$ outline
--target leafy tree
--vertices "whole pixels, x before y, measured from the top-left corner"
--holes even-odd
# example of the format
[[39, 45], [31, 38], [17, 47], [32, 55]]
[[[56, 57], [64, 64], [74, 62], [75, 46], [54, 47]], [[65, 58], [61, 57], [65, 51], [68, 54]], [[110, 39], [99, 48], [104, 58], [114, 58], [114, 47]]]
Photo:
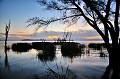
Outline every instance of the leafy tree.
[[[52, 16], [54, 17], [47, 19], [43, 19], [38, 17], [34, 17], [28, 20], [29, 24], [28, 26], [37, 24], [38, 26], [37, 30], [38, 29], [41, 27], [47, 26], [52, 23], [57, 21], [61, 21], [65, 23], [69, 23], [69, 25], [75, 24], [81, 17], [83, 17], [87, 23], [97, 31], [100, 35], [105, 43], [107, 50], [109, 54], [109, 64], [107, 68], [106, 67], [106, 71], [102, 78], [105, 79], [109, 79], [110, 72], [113, 71], [111, 79], [120, 79], [120, 53], [120, 42], [119, 33], [120, 27], [119, 29], [120, 19], [120, 12], [119, 14], [120, 8], [120, 1], [118, 0], [37, 0], [37, 2], [41, 5], [46, 7], [46, 10], [50, 11], [49, 10], [61, 12], [62, 16], [57, 18], [57, 17]], [[105, 28], [101, 29], [100, 29], [100, 25], [101, 25]], [[110, 39], [112, 40], [112, 44], [110, 44]]]

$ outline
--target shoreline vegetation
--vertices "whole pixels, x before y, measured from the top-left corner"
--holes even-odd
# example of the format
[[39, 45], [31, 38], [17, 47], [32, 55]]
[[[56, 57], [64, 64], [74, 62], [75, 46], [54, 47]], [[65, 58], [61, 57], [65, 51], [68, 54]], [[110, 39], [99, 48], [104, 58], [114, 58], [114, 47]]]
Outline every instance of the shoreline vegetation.
[[[16, 48], [23, 47], [21, 48], [28, 47], [36, 49], [40, 49], [38, 50], [42, 49], [46, 49], [43, 47], [49, 46], [53, 47], [52, 48], [56, 45], [62, 45], [63, 47], [61, 48], [65, 48], [66, 46], [73, 47], [75, 47], [72, 49], [74, 49], [80, 46], [81, 48], [85, 48], [86, 44], [75, 42], [51, 42], [53, 41], [49, 42], [38, 42], [40, 41], [36, 42], [37, 41], [33, 42], [35, 41], [29, 43], [29, 41], [27, 44], [27, 41], [23, 42], [19, 42], [19, 40], [17, 43], [13, 43], [11, 47], [12, 48], [14, 49], [14, 46]], [[92, 49], [100, 50], [102, 48], [106, 48], [104, 43], [98, 43], [100, 42], [96, 43], [91, 43], [87, 44], [89, 48], [94, 48]], [[47, 48], [48, 48], [49, 47], [47, 47]]]
[[40, 58], [42, 55], [44, 56], [49, 55], [55, 52], [56, 50], [56, 46], [59, 45], [60, 45], [60, 47], [62, 55], [66, 57], [66, 56], [70, 57], [79, 56], [77, 55], [81, 56], [81, 54], [90, 54], [92, 48], [92, 50], [99, 50], [99, 53], [97, 54], [101, 54], [98, 56], [102, 57], [106, 57], [109, 56], [105, 54], [108, 54], [103, 51], [106, 50], [105, 44], [103, 43], [90, 43], [86, 45], [87, 44], [83, 44], [76, 42], [34, 42], [30, 43], [24, 42], [26, 43], [20, 42], [18, 43], [13, 43], [12, 46], [8, 46], [10, 47], [8, 48], [12, 47], [10, 48], [15, 52], [27, 52], [31, 49], [36, 49], [38, 51], [42, 51], [43, 54], [40, 53], [38, 55]]
[[52, 61], [56, 58], [55, 55], [56, 54], [55, 51], [57, 50], [56, 46], [60, 46], [60, 50], [63, 57], [67, 57], [72, 59], [78, 56], [84, 55], [85, 54], [90, 55], [95, 54], [99, 57], [108, 57], [109, 55], [107, 51], [104, 43], [90, 43], [86, 45], [87, 44], [83, 44], [75, 42], [38, 42], [26, 43], [20, 42], [18, 43], [13, 43], [10, 47], [9, 45], [9, 50], [12, 49], [12, 51], [19, 53], [26, 52], [27, 52], [32, 49], [34, 49], [38, 51], [38, 55], [37, 55], [39, 60], [41, 60], [43, 62]]

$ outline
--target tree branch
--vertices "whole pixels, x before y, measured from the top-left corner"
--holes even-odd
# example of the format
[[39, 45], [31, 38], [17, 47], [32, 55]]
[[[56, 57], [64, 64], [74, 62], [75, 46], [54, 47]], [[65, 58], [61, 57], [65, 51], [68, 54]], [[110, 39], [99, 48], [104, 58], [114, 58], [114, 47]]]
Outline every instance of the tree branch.
[[89, 11], [85, 8], [84, 8], [89, 16], [94, 19], [96, 17], [92, 16], [89, 12], [91, 11]]
[[106, 7], [105, 13], [106, 11], [105, 19], [107, 20], [108, 19], [110, 10], [111, 0], [108, 0]]
[[111, 31], [109, 32], [113, 32], [114, 30], [110, 28], [107, 24], [105, 19], [102, 15], [94, 6], [93, 4], [92, 6], [92, 2], [87, 0], [83, 0], [86, 4], [87, 5], [93, 10], [95, 11], [99, 18], [107, 29]]
[[86, 16], [80, 7], [74, 2], [72, 2], [79, 10], [80, 11], [82, 15], [89, 24], [102, 36], [103, 40], [105, 39], [105, 36], [102, 31], [98, 28], [96, 23], [94, 21], [87, 17]]
[[33, 25], [37, 24], [41, 27], [42, 26], [46, 26], [54, 22], [67, 19], [67, 18], [78, 17], [76, 16], [81, 16], [81, 14], [75, 14], [77, 15], [73, 15], [65, 17], [55, 19], [51, 19], [47, 20], [39, 19], [39, 17], [33, 17], [33, 18], [28, 20], [27, 22], [31, 23], [27, 26], [27, 27], [31, 25]]
[[108, 37], [108, 30], [112, 39], [113, 38], [114, 38], [115, 33], [116, 35], [114, 28], [113, 30], [114, 27], [109, 24], [108, 26], [108, 20], [104, 19], [106, 18], [104, 17], [103, 16], [99, 11], [100, 10], [96, 10], [98, 9], [93, 5], [91, 1], [88, 2], [88, 0], [83, 0], [85, 4], [89, 6], [94, 12], [95, 10], [95, 14], [96, 13], [103, 24], [105, 28], [105, 33], [107, 36], [105, 37]]
[[55, 9], [58, 10], [72, 10], [73, 9], [73, 10], [78, 8], [57, 8]]
[[120, 4], [119, 0], [116, 0], [116, 5], [115, 18], [114, 22], [115, 28], [115, 32], [116, 30], [117, 39], [119, 36], [119, 28], [118, 23], [119, 11]]
[[[106, 11], [105, 20], [107, 21], [109, 16], [110, 8], [111, 0], [108, 0], [106, 7], [105, 13]], [[106, 37], [109, 37], [108, 32], [108, 28], [107, 30], [106, 26], [104, 26], [105, 32]], [[112, 27], [114, 26], [110, 26]], [[113, 29], [114, 29], [115, 28], [113, 28]]]
[[87, 17], [79, 6], [74, 2], [72, 2], [78, 9], [81, 13], [82, 15], [89, 24], [98, 32], [106, 43], [109, 44], [109, 39], [107, 35], [107, 38], [105, 34], [104, 36], [104, 34], [98, 27], [95, 20], [94, 21]]

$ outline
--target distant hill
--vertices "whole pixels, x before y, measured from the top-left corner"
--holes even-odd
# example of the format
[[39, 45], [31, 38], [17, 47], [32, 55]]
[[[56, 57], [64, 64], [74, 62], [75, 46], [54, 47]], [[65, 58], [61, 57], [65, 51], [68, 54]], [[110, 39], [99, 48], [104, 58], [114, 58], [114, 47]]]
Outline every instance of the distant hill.
[[20, 41], [46, 41], [43, 39], [23, 39]]

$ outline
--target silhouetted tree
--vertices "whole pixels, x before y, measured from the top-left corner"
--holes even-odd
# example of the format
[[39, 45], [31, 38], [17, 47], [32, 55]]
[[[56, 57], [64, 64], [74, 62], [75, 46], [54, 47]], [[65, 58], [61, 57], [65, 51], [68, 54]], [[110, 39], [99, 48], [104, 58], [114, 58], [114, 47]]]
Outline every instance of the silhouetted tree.
[[9, 70], [7, 71], [10, 71], [10, 65], [8, 60], [7, 49], [5, 49], [5, 58], [4, 62], [5, 64], [5, 68]]
[[8, 35], [10, 28], [10, 23], [11, 25], [10, 21], [10, 19], [8, 25], [6, 23], [5, 32], [6, 32], [5, 35], [5, 51], [7, 48], [7, 43]]
[[[38, 17], [34, 17], [28, 20], [29, 23], [31, 23], [27, 26], [38, 24], [38, 30], [40, 27], [47, 26], [52, 23], [58, 21], [63, 21], [65, 23], [69, 23], [69, 25], [75, 24], [80, 18], [81, 17], [83, 17], [87, 23], [97, 31], [100, 35], [105, 43], [107, 50], [109, 54], [109, 66], [107, 68], [110, 73], [111, 71], [109, 70], [112, 70], [113, 71], [111, 79], [120, 79], [120, 61], [120, 46], [119, 33], [120, 15], [119, 10], [120, 12], [120, 1], [118, 0], [37, 0], [37, 2], [41, 5], [45, 6], [47, 10], [62, 12], [60, 13], [64, 15], [60, 17], [56, 17], [52, 16], [55, 18], [45, 19], [43, 19]], [[100, 29], [100, 25], [104, 26], [103, 27], [103, 29]], [[110, 44], [110, 39], [112, 40], [112, 44]], [[105, 78], [105, 79], [110, 77], [102, 77]], [[109, 75], [109, 73], [106, 74]]]
[[72, 32], [67, 31], [69, 32], [64, 32], [63, 39], [65, 39], [67, 42], [67, 37], [69, 42], [70, 42], [71, 38]]
[[6, 32], [5, 35], [5, 45], [4, 50], [5, 54], [5, 58], [4, 63], [5, 61], [5, 66], [10, 72], [10, 67], [8, 59], [7, 50], [11, 49], [7, 46], [7, 43], [8, 35], [10, 28], [10, 23], [11, 25], [10, 21], [10, 19], [8, 25], [6, 23], [5, 32]]

